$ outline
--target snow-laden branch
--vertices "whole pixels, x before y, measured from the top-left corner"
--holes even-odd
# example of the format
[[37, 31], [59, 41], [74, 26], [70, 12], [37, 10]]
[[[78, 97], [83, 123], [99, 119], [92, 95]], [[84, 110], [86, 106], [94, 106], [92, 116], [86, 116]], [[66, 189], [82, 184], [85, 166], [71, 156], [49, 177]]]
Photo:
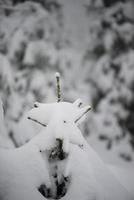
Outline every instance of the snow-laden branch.
[[75, 121], [76, 124], [85, 114], [91, 110], [91, 107], [89, 106], [87, 106], [81, 109], [81, 113]]

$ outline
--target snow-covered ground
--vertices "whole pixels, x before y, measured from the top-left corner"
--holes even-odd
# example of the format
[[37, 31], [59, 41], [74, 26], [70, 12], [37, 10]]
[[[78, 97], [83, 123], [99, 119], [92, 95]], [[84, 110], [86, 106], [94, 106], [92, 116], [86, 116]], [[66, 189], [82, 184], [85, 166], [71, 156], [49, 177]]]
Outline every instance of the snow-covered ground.
[[[79, 121], [91, 108], [87, 106], [81, 108], [81, 102], [78, 98], [74, 103], [62, 102], [47, 104], [35, 103], [33, 109], [28, 114], [28, 119], [40, 124], [45, 127], [26, 144], [21, 147], [14, 149], [0, 149], [0, 158], [1, 162], [0, 169], [0, 194], [2, 200], [14, 200], [34, 199], [38, 200], [45, 199], [39, 192], [40, 185], [44, 185], [50, 192], [49, 196], [53, 199], [57, 199], [58, 195], [63, 195], [59, 198], [66, 200], [67, 199], [88, 200], [86, 199], [111, 200], [113, 199], [118, 200], [127, 200], [131, 199], [131, 192], [127, 190], [127, 185], [125, 188], [120, 180], [114, 177], [107, 166], [87, 143], [82, 134], [77, 126]], [[62, 176], [68, 184], [61, 187], [60, 191], [65, 190], [64, 195], [60, 194], [55, 191], [62, 180]], [[57, 146], [56, 141], [61, 141], [61, 145], [59, 151]]]

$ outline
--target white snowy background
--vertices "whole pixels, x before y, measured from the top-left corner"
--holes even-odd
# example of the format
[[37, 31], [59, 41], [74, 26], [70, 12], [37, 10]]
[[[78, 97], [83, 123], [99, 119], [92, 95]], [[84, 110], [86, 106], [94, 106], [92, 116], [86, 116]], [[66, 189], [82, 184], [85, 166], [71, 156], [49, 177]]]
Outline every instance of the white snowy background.
[[130, 190], [133, 191], [134, 180], [134, 174], [133, 170], [134, 164], [134, 11], [134, 0], [123, 1], [97, 0], [42, 0], [38, 1], [34, 0], [29, 1], [27, 0], [0, 0], [0, 96], [2, 100], [4, 109], [4, 121], [0, 119], [0, 148], [14, 148], [19, 147], [25, 144], [39, 132], [40, 127], [31, 122], [27, 118], [27, 112], [32, 108], [35, 101], [46, 103], [56, 102], [55, 79], [54, 75], [57, 70], [61, 73], [61, 83], [62, 97], [64, 101], [74, 102], [76, 99], [81, 98], [85, 105], [89, 104], [92, 108], [87, 118], [80, 128], [84, 136], [93, 149], [97, 152], [104, 162], [108, 164], [117, 176], [120, 179], [127, 184]]

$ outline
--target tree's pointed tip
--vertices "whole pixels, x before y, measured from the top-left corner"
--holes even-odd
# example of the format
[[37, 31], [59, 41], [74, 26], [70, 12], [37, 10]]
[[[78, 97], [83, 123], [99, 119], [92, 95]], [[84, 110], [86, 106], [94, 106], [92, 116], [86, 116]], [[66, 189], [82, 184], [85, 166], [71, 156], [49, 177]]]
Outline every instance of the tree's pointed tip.
[[60, 73], [58, 72], [56, 72], [55, 75], [56, 78], [60, 78]]

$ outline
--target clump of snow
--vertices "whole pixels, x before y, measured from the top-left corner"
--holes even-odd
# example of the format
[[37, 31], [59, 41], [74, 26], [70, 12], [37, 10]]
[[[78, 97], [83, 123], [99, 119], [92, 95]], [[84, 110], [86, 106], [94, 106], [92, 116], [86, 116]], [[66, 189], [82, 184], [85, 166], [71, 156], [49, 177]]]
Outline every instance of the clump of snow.
[[[64, 102], [47, 104], [38, 103], [38, 102], [34, 104], [35, 106], [28, 114], [28, 118], [45, 126], [49, 125], [50, 134], [50, 133], [55, 135], [52, 136], [56, 138], [54, 139], [62, 139], [64, 142], [63, 148], [65, 148], [64, 150], [68, 152], [68, 142], [75, 143], [81, 146], [82, 145], [81, 141], [81, 137], [82, 137], [80, 132], [78, 128], [77, 130], [75, 123], [81, 119], [86, 113], [90, 107], [91, 106], [86, 106], [82, 108], [78, 107], [77, 104], [80, 103], [80, 100], [78, 100], [73, 103]], [[56, 131], [51, 133], [51, 129]]]
[[57, 72], [55, 74], [56, 79], [57, 77], [60, 78], [60, 74], [61, 73]]

